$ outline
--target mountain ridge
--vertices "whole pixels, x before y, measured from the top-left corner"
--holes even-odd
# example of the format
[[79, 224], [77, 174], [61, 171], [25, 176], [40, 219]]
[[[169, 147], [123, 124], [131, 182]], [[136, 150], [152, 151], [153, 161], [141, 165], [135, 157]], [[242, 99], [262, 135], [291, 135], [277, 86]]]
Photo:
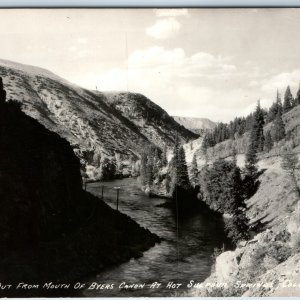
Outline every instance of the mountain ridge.
[[[137, 171], [140, 154], [147, 145], [154, 145], [162, 149], [165, 146], [173, 146], [176, 136], [182, 144], [198, 136], [172, 120], [174, 126], [169, 126], [168, 122], [171, 118], [168, 114], [149, 99], [139, 94], [129, 93], [130, 104], [124, 100], [124, 93], [114, 93], [113, 102], [109, 93], [103, 93], [82, 88], [65, 80], [50, 71], [37, 67], [26, 65], [0, 59], [0, 74], [6, 87], [8, 100], [15, 100], [21, 101], [23, 112], [37, 120], [48, 129], [57, 133], [71, 144], [75, 153], [80, 159], [83, 175], [93, 179], [102, 179], [106, 169], [114, 169], [117, 176], [128, 176], [133, 174]], [[133, 111], [138, 113], [141, 120], [133, 119], [121, 109], [120, 105], [114, 106], [121, 101], [122, 107], [130, 110], [134, 104]], [[157, 112], [162, 122], [153, 121], [149, 115], [139, 112], [148, 110]]]
[[196, 133], [197, 134], [203, 134], [204, 131], [209, 130], [213, 130], [216, 126], [217, 124], [209, 119], [207, 118], [187, 117], [177, 116], [173, 116], [174, 120], [185, 127], [186, 128]]

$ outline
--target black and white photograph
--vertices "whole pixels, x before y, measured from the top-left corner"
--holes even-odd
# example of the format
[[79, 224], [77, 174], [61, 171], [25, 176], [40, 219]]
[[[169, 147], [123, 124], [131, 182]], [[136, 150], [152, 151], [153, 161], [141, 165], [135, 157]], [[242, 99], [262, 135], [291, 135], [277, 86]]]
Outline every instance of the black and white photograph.
[[0, 8], [0, 298], [71, 297], [300, 297], [300, 8]]

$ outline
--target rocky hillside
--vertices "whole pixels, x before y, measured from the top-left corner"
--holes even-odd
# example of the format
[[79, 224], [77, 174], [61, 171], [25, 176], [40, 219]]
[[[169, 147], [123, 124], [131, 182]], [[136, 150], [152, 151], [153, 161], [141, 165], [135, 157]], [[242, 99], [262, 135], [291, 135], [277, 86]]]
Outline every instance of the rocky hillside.
[[40, 68], [24, 65], [0, 59], [0, 73], [6, 87], [8, 100], [16, 99], [23, 104], [22, 108], [25, 113], [37, 120], [47, 128], [67, 139], [80, 159], [86, 173], [91, 178], [101, 178], [104, 167], [111, 168], [109, 164], [113, 164], [117, 174], [123, 175], [130, 174], [133, 163], [137, 161], [144, 146], [152, 143], [161, 147], [165, 144], [172, 145], [175, 135], [185, 142], [197, 136], [178, 124], [162, 109], [146, 98], [141, 95], [117, 93], [113, 94], [106, 94], [87, 90], [70, 83], [50, 72]]
[[193, 118], [187, 117], [173, 116], [174, 120], [188, 129], [195, 133], [199, 134], [203, 134], [206, 130], [211, 130], [215, 128], [216, 124], [216, 123], [206, 118]]
[[106, 93], [105, 95], [110, 105], [121, 113], [125, 117], [136, 125], [140, 132], [144, 135], [155, 145], [161, 148], [165, 145], [170, 146], [174, 145], [176, 137], [178, 138], [180, 143], [184, 143], [187, 140], [198, 138], [198, 135], [188, 130], [177, 121], [166, 113], [163, 109], [141, 94], [127, 93]]
[[[299, 196], [288, 172], [282, 168], [281, 163], [282, 159], [281, 154], [284, 146], [289, 145], [300, 159], [300, 141], [299, 137], [300, 119], [300, 107], [297, 106], [290, 111], [283, 115], [287, 138], [275, 144], [271, 151], [259, 155], [258, 167], [261, 171], [259, 178], [260, 183], [257, 191], [247, 202], [247, 208], [246, 212], [251, 224], [259, 224], [261, 232], [253, 236], [251, 240], [240, 242], [234, 251], [226, 251], [216, 257], [216, 262], [211, 276], [198, 286], [189, 292], [189, 296], [300, 296], [299, 255], [300, 251], [300, 203]], [[248, 141], [248, 133], [234, 140], [227, 140], [207, 150], [207, 160], [211, 161], [220, 157], [231, 159], [232, 149], [238, 149], [237, 162], [240, 167], [244, 167], [244, 155]], [[203, 164], [203, 154], [199, 146], [196, 153], [199, 165]], [[265, 126], [264, 130], [269, 130], [274, 124], [270, 123]], [[298, 185], [300, 185], [300, 174], [296, 169]]]
[[[81, 280], [109, 265], [124, 261], [142, 255], [140, 253], [153, 245], [159, 239], [147, 230], [142, 228], [128, 217], [112, 209], [99, 199], [82, 190], [82, 183], [79, 160], [75, 155], [69, 143], [57, 134], [48, 130], [32, 118], [26, 115], [21, 110], [18, 102], [4, 102], [5, 93], [1, 88], [0, 82], [0, 195], [1, 202], [0, 223], [1, 258], [0, 263], [0, 281], [9, 283], [24, 282], [36, 283], [49, 281], [60, 282], [70, 282]], [[39, 296], [43, 295], [40, 290], [33, 294], [29, 291], [20, 290], [18, 295], [13, 290], [9, 291], [1, 289], [0, 296]]]
[[[208, 162], [221, 158], [230, 159], [236, 149], [237, 153], [237, 162], [240, 167], [244, 167], [244, 157], [247, 149], [249, 138], [249, 132], [247, 132], [241, 136], [237, 136], [233, 139], [229, 139], [215, 145], [214, 147], [210, 147], [206, 150], [206, 154], [203, 153], [202, 144], [202, 137], [189, 142], [184, 145], [187, 161], [189, 164], [192, 160], [193, 155], [196, 155], [198, 166], [203, 166], [206, 160]], [[286, 135], [292, 148], [297, 152], [300, 152], [300, 129], [300, 105], [294, 108], [282, 116], [285, 126]], [[268, 153], [259, 153], [259, 158], [264, 159], [272, 157], [279, 157], [286, 142], [283, 140], [277, 143], [275, 142], [273, 147]], [[264, 125], [264, 132], [269, 131], [274, 126], [272, 122]]]

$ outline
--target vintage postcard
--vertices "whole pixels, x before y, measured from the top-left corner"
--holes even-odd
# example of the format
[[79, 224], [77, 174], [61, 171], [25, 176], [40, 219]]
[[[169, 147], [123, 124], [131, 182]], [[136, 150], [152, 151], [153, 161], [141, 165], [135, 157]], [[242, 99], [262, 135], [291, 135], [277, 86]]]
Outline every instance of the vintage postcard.
[[1, 48], [0, 53], [0, 297], [149, 297], [300, 296], [300, 51], [300, 9], [292, 8], [205, 9], [201, 8], [55, 9], [0, 9]]

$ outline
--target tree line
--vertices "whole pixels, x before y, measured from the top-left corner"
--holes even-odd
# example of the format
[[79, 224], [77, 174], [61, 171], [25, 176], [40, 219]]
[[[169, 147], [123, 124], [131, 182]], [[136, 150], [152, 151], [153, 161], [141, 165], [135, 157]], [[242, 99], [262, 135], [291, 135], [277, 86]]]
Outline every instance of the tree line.
[[[295, 97], [294, 98], [292, 94], [289, 85], [285, 91], [283, 103], [280, 95], [278, 91], [277, 92], [275, 100], [269, 109], [265, 109], [261, 108], [261, 113], [263, 116], [265, 124], [272, 122], [279, 128], [279, 133], [274, 129], [274, 134], [268, 133], [266, 137], [265, 137], [267, 141], [266, 150], [270, 150], [270, 147], [272, 147], [272, 142], [281, 140], [283, 137], [282, 114], [286, 113], [292, 109], [296, 106], [300, 105], [300, 85]], [[222, 122], [217, 124], [217, 125], [212, 131], [208, 131], [204, 136], [203, 145], [203, 149], [205, 150], [210, 147], [212, 147], [219, 143], [229, 139], [234, 139], [242, 136], [245, 132], [249, 132], [251, 130], [254, 119], [253, 113], [251, 113], [245, 117], [236, 117], [234, 120], [227, 124]]]

